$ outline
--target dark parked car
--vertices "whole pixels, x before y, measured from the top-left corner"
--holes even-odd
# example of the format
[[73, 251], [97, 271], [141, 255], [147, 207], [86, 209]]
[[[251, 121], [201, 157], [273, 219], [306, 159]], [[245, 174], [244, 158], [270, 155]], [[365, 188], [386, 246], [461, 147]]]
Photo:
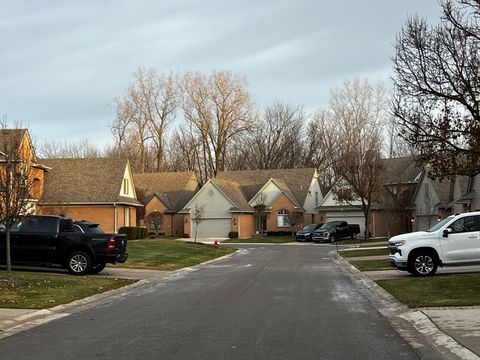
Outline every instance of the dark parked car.
[[310, 224], [305, 226], [302, 230], [298, 231], [296, 235], [296, 240], [299, 241], [312, 241], [312, 235], [314, 231], [322, 226], [324, 224]]
[[320, 228], [315, 231], [312, 236], [313, 239], [316, 243], [321, 242], [333, 242], [337, 240], [342, 238], [349, 237], [352, 239], [356, 238], [360, 231], [360, 226], [357, 224], [349, 224], [345, 221], [332, 221], [327, 223], [326, 223]]
[[[78, 275], [101, 272], [107, 263], [122, 263], [126, 261], [128, 256], [126, 251], [127, 245], [127, 237], [122, 234], [105, 234], [97, 225], [85, 221], [75, 222], [71, 219], [61, 216], [43, 216], [38, 215], [26, 217], [11, 228], [11, 257], [13, 265], [33, 265], [60, 266], [66, 268], [71, 274]], [[5, 228], [0, 228], [0, 262], [6, 262], [5, 239]]]

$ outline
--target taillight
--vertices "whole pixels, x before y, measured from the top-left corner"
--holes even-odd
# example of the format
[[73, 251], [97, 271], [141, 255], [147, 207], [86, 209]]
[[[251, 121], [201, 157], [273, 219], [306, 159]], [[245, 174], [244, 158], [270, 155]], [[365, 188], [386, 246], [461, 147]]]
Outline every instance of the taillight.
[[106, 248], [109, 251], [113, 251], [115, 248], [116, 242], [114, 237], [112, 237], [107, 241]]

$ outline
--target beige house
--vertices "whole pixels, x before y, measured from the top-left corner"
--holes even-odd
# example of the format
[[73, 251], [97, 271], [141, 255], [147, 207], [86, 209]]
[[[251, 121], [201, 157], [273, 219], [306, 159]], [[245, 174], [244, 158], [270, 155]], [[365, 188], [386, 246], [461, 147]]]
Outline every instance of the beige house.
[[46, 176], [43, 194], [38, 204], [38, 214], [61, 214], [77, 220], [88, 220], [99, 224], [107, 232], [117, 232], [120, 227], [127, 226], [136, 226], [136, 209], [144, 205], [137, 201], [134, 182], [128, 159], [116, 158], [76, 158], [74, 159], [42, 159], [42, 163], [51, 168]]
[[163, 173], [154, 173], [134, 174], [135, 183], [139, 190], [143, 191], [146, 199], [145, 209], [144, 224], [148, 229], [150, 233], [162, 234], [168, 236], [182, 236], [185, 234], [183, 214], [178, 213], [200, 188], [198, 180], [194, 172], [165, 172]]
[[[301, 229], [304, 225], [321, 221], [315, 209], [322, 197], [317, 170], [311, 169], [291, 169], [230, 171], [218, 172], [216, 179], [210, 179], [186, 205], [182, 211], [185, 215], [185, 232], [193, 236], [196, 231], [199, 238], [226, 238], [231, 231], [237, 232], [240, 237], [249, 237], [256, 234], [268, 232], [287, 233]], [[203, 209], [202, 221], [197, 226], [194, 220], [196, 209]]]

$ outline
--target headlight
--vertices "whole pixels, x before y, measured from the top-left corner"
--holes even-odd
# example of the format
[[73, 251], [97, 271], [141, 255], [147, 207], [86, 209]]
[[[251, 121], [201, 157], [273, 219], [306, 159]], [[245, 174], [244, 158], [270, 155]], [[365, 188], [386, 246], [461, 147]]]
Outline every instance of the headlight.
[[395, 241], [391, 243], [394, 246], [398, 247], [406, 244], [407, 241], [405, 240], [397, 240], [399, 241]]

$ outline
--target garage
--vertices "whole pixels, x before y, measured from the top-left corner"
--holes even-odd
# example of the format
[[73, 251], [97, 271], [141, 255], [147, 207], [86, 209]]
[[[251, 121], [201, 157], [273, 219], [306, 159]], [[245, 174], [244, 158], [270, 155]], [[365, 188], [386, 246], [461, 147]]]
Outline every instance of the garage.
[[349, 224], [356, 224], [360, 225], [360, 236], [364, 236], [365, 224], [365, 220], [363, 212], [358, 212], [354, 211], [350, 212], [335, 212], [331, 211], [325, 213], [326, 222], [333, 221], [345, 221]]
[[[228, 238], [228, 234], [231, 230], [231, 218], [225, 218], [217, 219], [207, 218], [202, 220], [200, 224], [198, 225], [197, 238], [216, 238], [220, 239], [224, 238]], [[196, 224], [192, 221], [191, 227], [192, 231], [191, 237], [195, 237], [195, 228]]]

